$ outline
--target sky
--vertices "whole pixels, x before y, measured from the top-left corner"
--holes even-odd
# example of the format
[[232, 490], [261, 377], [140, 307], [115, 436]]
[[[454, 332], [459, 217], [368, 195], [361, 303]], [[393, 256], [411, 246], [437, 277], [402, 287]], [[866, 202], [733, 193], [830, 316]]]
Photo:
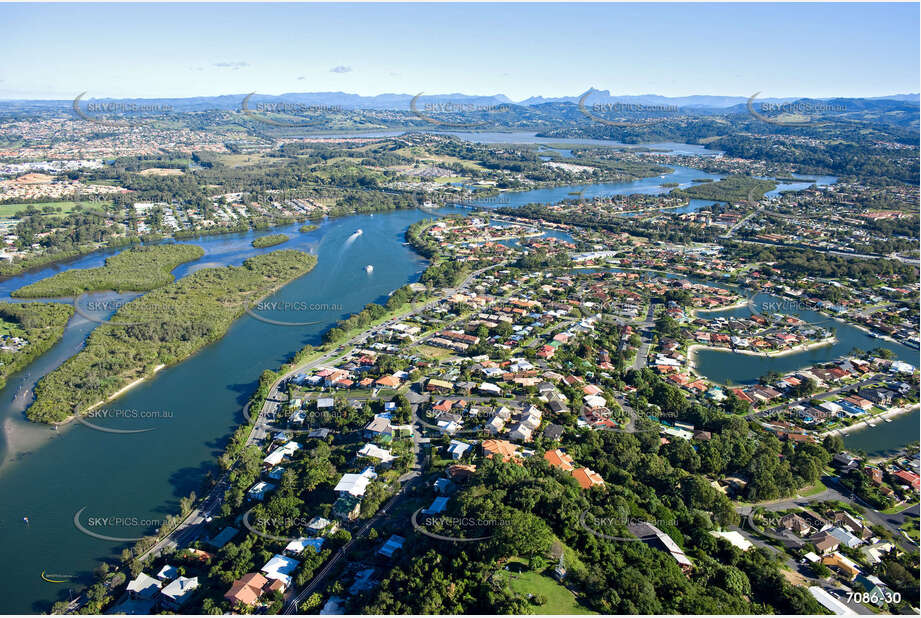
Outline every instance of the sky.
[[919, 92], [919, 4], [359, 4], [208, 4], [0, 4], [0, 23], [5, 24], [0, 42], [0, 99], [72, 99], [85, 90], [88, 97], [180, 97], [228, 94], [339, 91], [369, 96], [384, 93], [506, 95], [516, 101], [532, 96], [578, 96], [592, 86], [615, 94], [710, 95], [778, 97], [878, 96]]

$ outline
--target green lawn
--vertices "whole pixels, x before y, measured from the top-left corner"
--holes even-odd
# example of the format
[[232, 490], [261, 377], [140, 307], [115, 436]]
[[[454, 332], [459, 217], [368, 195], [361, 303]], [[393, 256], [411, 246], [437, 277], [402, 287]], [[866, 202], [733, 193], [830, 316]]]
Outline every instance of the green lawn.
[[[597, 614], [578, 604], [573, 594], [567, 589], [550, 576], [527, 570], [527, 565], [517, 560], [512, 560], [504, 565], [502, 570], [497, 572], [498, 580], [505, 583], [511, 590], [527, 599], [529, 594], [541, 594], [547, 601], [542, 605], [533, 605], [534, 613], [541, 614]], [[522, 568], [522, 572], [513, 572], [517, 568]], [[509, 566], [512, 570], [505, 570], [505, 566]], [[552, 572], [552, 566], [548, 572]]]
[[916, 544], [921, 536], [921, 531], [919, 531], [919, 522], [917, 518], [911, 518], [904, 522], [901, 528]]
[[[70, 213], [77, 204], [77, 202], [69, 201], [62, 201], [60, 202], [52, 202], [31, 204], [21, 203], [0, 205], [0, 218], [12, 218], [19, 212], [25, 210], [28, 206], [33, 206], [41, 211], [44, 208], [49, 206], [61, 209], [61, 213], [50, 213], [53, 214], [63, 214]], [[85, 208], [104, 209], [110, 205], [110, 202], [100, 202], [96, 203], [86, 202], [80, 202]]]
[[917, 500], [910, 502], [906, 503], [902, 503], [881, 511], [880, 512], [884, 514], [896, 514], [901, 512], [918, 504]]

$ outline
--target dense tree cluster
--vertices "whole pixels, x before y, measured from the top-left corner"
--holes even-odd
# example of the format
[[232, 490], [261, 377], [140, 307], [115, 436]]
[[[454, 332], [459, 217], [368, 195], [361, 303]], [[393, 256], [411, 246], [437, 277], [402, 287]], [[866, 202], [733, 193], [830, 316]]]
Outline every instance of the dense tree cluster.
[[136, 299], [119, 309], [108, 323], [99, 325], [90, 335], [84, 348], [42, 379], [35, 388], [36, 399], [27, 412], [30, 419], [43, 422], [60, 421], [109, 396], [127, 384], [149, 374], [156, 366], [173, 364], [186, 358], [202, 347], [222, 337], [233, 321], [244, 313], [246, 303], [254, 302], [279, 286], [311, 270], [317, 261], [315, 257], [295, 250], [282, 250], [247, 259], [240, 267], [231, 267], [203, 269]]
[[104, 290], [127, 291], [147, 291], [174, 281], [171, 271], [180, 264], [200, 258], [205, 252], [200, 246], [182, 244], [164, 244], [134, 247], [108, 258], [104, 266], [96, 268], [67, 270], [18, 289], [10, 294], [15, 297], [26, 298], [43, 298], [76, 295], [86, 292]]

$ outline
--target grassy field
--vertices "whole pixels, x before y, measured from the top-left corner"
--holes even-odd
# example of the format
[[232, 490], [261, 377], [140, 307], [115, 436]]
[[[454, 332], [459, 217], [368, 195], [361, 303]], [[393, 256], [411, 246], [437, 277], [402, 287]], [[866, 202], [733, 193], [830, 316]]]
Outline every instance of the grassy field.
[[0, 336], [5, 336], [10, 335], [21, 336], [23, 332], [19, 325], [13, 322], [6, 321], [0, 318]]
[[422, 344], [417, 347], [418, 354], [438, 360], [451, 356], [454, 352], [448, 349], [429, 346]]
[[797, 495], [803, 497], [807, 497], [815, 495], [821, 493], [829, 488], [820, 481], [814, 485], [810, 487], [804, 488], [797, 491]]
[[[30, 206], [34, 206], [40, 210], [48, 206], [60, 208], [62, 213], [49, 213], [52, 214], [63, 214], [70, 213], [78, 203], [73, 201], [62, 201], [60, 202], [52, 202], [33, 204], [18, 203], [16, 204], [6, 204], [0, 205], [0, 218], [13, 218], [19, 212], [24, 210]], [[94, 203], [88, 202], [80, 202], [84, 207], [98, 209], [107, 208], [112, 202], [98, 202]]]
[[879, 511], [884, 514], [896, 514], [901, 512], [918, 504], [917, 500], [911, 502], [898, 504], [885, 510]]
[[[543, 596], [546, 601], [543, 605], [534, 605], [534, 613], [559, 615], [564, 614], [593, 614], [597, 613], [580, 606], [571, 592], [551, 577], [534, 571], [529, 571], [527, 565], [518, 560], [513, 560], [505, 565], [509, 570], [502, 569], [496, 573], [496, 580], [507, 585], [509, 589], [525, 598], [530, 594]], [[519, 568], [522, 572], [514, 572]]]
[[909, 517], [902, 525], [900, 529], [906, 533], [915, 543], [918, 543], [921, 536], [921, 530], [919, 530], [919, 519], [916, 517]]

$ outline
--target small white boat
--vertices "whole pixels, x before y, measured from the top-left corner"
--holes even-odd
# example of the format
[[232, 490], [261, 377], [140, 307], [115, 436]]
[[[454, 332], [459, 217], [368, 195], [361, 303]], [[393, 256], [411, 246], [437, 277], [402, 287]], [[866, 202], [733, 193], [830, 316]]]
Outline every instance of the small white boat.
[[359, 230], [358, 228], [354, 234], [354, 235], [359, 236], [363, 234], [363, 230], [359, 228]]
[[371, 273], [373, 272], [373, 265], [370, 265], [370, 264], [365, 267], [366, 272], [370, 274]]

